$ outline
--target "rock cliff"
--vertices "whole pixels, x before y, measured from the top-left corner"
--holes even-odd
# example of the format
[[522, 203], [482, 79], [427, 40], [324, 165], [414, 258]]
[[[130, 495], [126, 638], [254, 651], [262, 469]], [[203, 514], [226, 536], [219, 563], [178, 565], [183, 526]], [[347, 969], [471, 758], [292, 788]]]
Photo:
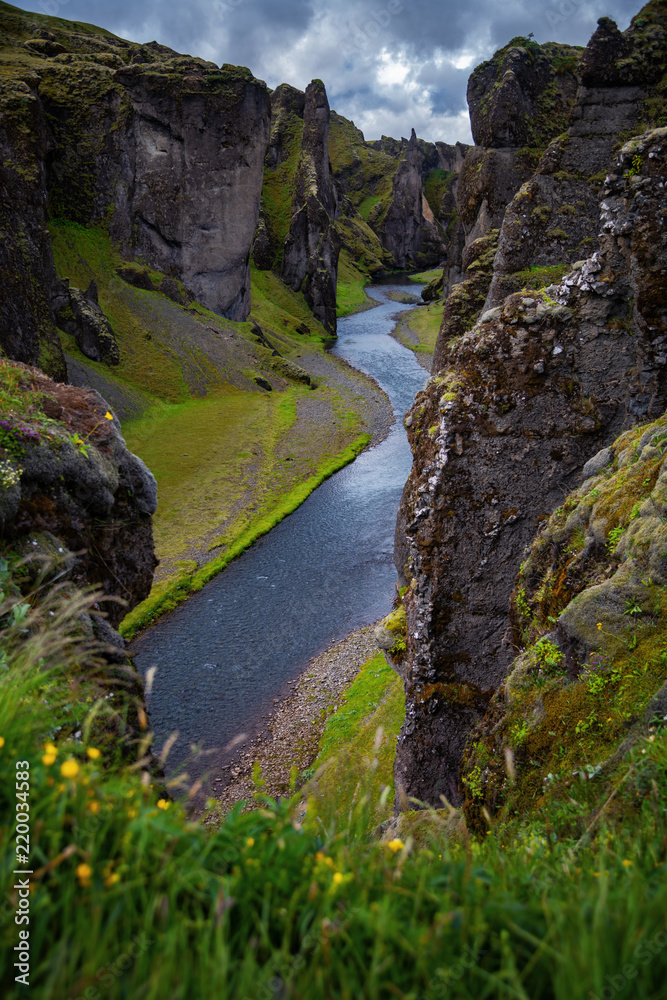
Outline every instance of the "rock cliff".
[[321, 81], [315, 80], [307, 87], [305, 95], [301, 152], [296, 172], [294, 193], [289, 231], [285, 240], [282, 265], [282, 279], [295, 291], [302, 290], [315, 318], [333, 335], [336, 330], [336, 295], [338, 260], [340, 242], [335, 223], [338, 207], [338, 195], [330, 173], [328, 146], [328, 135], [330, 111], [325, 89]]
[[[577, 83], [576, 73], [583, 49], [555, 43], [539, 44], [528, 38], [517, 37], [474, 71], [470, 78], [467, 93], [475, 147], [460, 150], [465, 154], [456, 164], [449, 200], [448, 246], [443, 284], [444, 295], [451, 294], [443, 322], [443, 335], [450, 324], [455, 331], [473, 321], [486, 300], [493, 276], [493, 268], [485, 265], [483, 282], [479, 264], [472, 275], [467, 275], [467, 262], [480, 259], [482, 245], [476, 242], [489, 236], [497, 247], [498, 235], [508, 205], [523, 183], [529, 179], [548, 143], [566, 127], [573, 113]], [[446, 155], [445, 148], [438, 143], [438, 152], [443, 160]], [[488, 245], [484, 243], [484, 253], [488, 258]], [[466, 289], [458, 288], [460, 282], [466, 282]], [[443, 204], [440, 214], [441, 222], [445, 213]]]
[[392, 191], [385, 210], [375, 223], [383, 246], [390, 252], [397, 267], [404, 269], [427, 266], [441, 261], [445, 253], [445, 245], [431, 209], [424, 195], [423, 186], [423, 156], [414, 129], [393, 178]]
[[47, 228], [47, 197], [45, 156], [47, 148], [47, 128], [37, 91], [39, 76], [27, 67], [13, 80], [3, 80], [0, 86], [0, 227], [0, 347], [6, 355], [25, 363], [38, 365], [56, 378], [66, 379], [66, 368], [51, 309], [50, 292], [57, 280]]
[[250, 308], [249, 256], [258, 216], [264, 158], [269, 136], [269, 97], [265, 86], [244, 69], [181, 56], [157, 43], [141, 46], [55, 18], [37, 17], [0, 3], [1, 55], [13, 65], [12, 80], [2, 83], [0, 141], [2, 145], [3, 235], [0, 257], [3, 278], [0, 308], [1, 345], [9, 356], [44, 367], [59, 378], [65, 374], [51, 309], [51, 295], [59, 295], [46, 225], [47, 215], [107, 228], [128, 259], [141, 259], [184, 284], [203, 305], [231, 319], [246, 319]]
[[74, 587], [97, 587], [114, 600], [105, 602], [104, 610], [110, 623], [116, 626], [129, 610], [149, 595], [155, 564], [151, 519], [158, 499], [155, 480], [142, 461], [127, 450], [117, 421], [98, 392], [54, 382], [36, 369], [5, 361], [0, 363], [3, 419], [0, 423], [0, 519], [4, 547], [17, 550], [19, 554], [65, 562], [66, 578]]
[[609, 18], [602, 18], [582, 57], [579, 72], [579, 84], [569, 126], [556, 136], [544, 153], [533, 176], [521, 187], [509, 206], [501, 230], [493, 280], [486, 305], [488, 309], [499, 304], [505, 295], [521, 287], [528, 268], [555, 268], [588, 256], [597, 236], [597, 203], [613, 151], [621, 140], [661, 122], [667, 109], [665, 85], [662, 80], [667, 52], [667, 15], [662, 4], [649, 3], [623, 34]]
[[[514, 292], [472, 325], [493, 265], [493, 236], [466, 260], [467, 273], [480, 261], [482, 274], [469, 276], [471, 300], [451, 309], [441, 331], [433, 376], [406, 419], [415, 463], [402, 502], [397, 531], [396, 563], [408, 586], [404, 601], [407, 617], [406, 720], [399, 742], [395, 775], [408, 794], [436, 804], [441, 793], [455, 803], [461, 802], [460, 769], [466, 741], [511, 667], [518, 641], [510, 615], [510, 596], [524, 551], [542, 522], [576, 484], [586, 461], [634, 423], [659, 417], [667, 406], [665, 280], [667, 255], [663, 195], [667, 165], [667, 129], [647, 131], [622, 146], [604, 180], [601, 205], [585, 223], [601, 236], [568, 272], [567, 255], [551, 286]], [[661, 4], [649, 4], [629, 33], [642, 29], [651, 53], [659, 52]], [[582, 59], [582, 81], [589, 80], [589, 65], [603, 38], [616, 36], [604, 21]], [[622, 121], [640, 121], [646, 90], [626, 102], [635, 109], [622, 115]], [[491, 110], [476, 128], [498, 128], [511, 139], [506, 121]], [[583, 82], [572, 115], [589, 106]], [[512, 247], [508, 228], [505, 221], [499, 239]]]

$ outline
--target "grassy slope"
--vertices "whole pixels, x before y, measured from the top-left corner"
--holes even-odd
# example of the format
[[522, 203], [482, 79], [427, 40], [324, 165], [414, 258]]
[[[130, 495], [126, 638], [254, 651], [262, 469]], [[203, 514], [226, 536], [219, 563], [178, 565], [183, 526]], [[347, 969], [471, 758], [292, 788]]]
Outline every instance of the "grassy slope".
[[[281, 983], [286, 994], [321, 1000], [330, 997], [508, 997], [559, 1000], [600, 995], [612, 979], [615, 997], [651, 1000], [663, 995], [667, 846], [663, 813], [667, 802], [667, 740], [663, 731], [636, 750], [634, 775], [619, 788], [614, 815], [604, 816], [593, 842], [577, 847], [574, 837], [553, 834], [546, 813], [515, 827], [494, 826], [481, 842], [452, 840], [435, 812], [415, 843], [407, 835], [388, 846], [367, 835], [375, 816], [361, 797], [353, 807], [322, 825], [312, 810], [300, 818], [296, 799], [279, 803], [259, 799], [253, 812], [233, 811], [216, 829], [188, 820], [184, 809], [107, 753], [91, 761], [86, 750], [99, 748], [93, 716], [102, 708], [86, 678], [86, 653], [70, 637], [77, 629], [79, 605], [63, 612], [55, 629], [29, 617], [27, 638], [21, 613], [8, 615], [2, 650], [9, 669], [0, 673], [0, 802], [3, 815], [15, 814], [16, 760], [29, 763], [31, 842], [31, 995], [40, 1000], [71, 998], [141, 1000], [261, 997]], [[7, 1000], [24, 996], [11, 967], [19, 930], [12, 918], [19, 899], [14, 892], [2, 902], [0, 970]], [[13, 826], [0, 825], [0, 865], [4, 885], [12, 886], [16, 858]], [[378, 698], [360, 683], [356, 700], [359, 718]], [[366, 742], [357, 752], [372, 754], [373, 726], [366, 724]], [[55, 752], [44, 753], [46, 742], [55, 741]], [[47, 657], [49, 673], [35, 666]]]
[[[153, 469], [159, 485], [159, 504], [154, 523], [157, 553], [161, 563], [152, 595], [123, 625], [128, 637], [161, 612], [172, 607], [297, 506], [327, 476], [352, 459], [367, 442], [353, 399], [334, 384], [322, 384], [315, 392], [286, 380], [272, 368], [272, 354], [254, 338], [251, 322], [231, 323], [197, 305], [184, 309], [159, 292], [136, 289], [117, 276], [115, 269], [124, 263], [102, 229], [88, 229], [68, 222], [54, 222], [51, 227], [57, 269], [77, 287], [85, 287], [95, 278], [101, 306], [110, 319], [121, 348], [121, 364], [112, 370], [83, 358], [71, 337], [63, 337], [67, 352], [103, 381], [113, 406], [114, 393], [138, 392], [145, 412], [123, 426], [130, 447]], [[285, 287], [271, 272], [252, 272], [252, 316], [279, 352], [297, 363], [320, 351], [327, 334], [314, 320], [302, 297]], [[252, 379], [259, 374], [271, 381], [279, 392], [260, 391]], [[146, 269], [158, 288], [162, 275]], [[307, 336], [296, 331], [303, 323], [312, 331]]]
[[440, 327], [442, 323], [443, 305], [442, 300], [438, 300], [418, 307], [403, 315], [397, 326], [394, 336], [406, 347], [418, 354], [432, 356]]
[[405, 715], [405, 700], [402, 681], [392, 668], [388, 666], [383, 653], [379, 653], [364, 665], [345, 695], [343, 703], [327, 723], [314, 768], [323, 770], [316, 780], [314, 809], [326, 823], [337, 817], [348, 817], [362, 796], [367, 796], [375, 824], [387, 818], [393, 811], [394, 792], [393, 767], [397, 737]]

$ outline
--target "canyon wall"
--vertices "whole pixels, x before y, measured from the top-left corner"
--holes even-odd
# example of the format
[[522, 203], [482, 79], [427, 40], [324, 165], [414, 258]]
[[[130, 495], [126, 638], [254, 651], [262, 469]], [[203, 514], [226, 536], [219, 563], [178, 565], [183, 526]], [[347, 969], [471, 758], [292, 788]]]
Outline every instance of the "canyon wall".
[[249, 256], [258, 219], [264, 157], [269, 139], [270, 104], [266, 87], [247, 70], [185, 57], [155, 43], [142, 46], [59, 19], [27, 14], [0, 3], [1, 56], [12, 63], [12, 80], [3, 82], [0, 126], [3, 241], [0, 253], [4, 289], [0, 301], [0, 343], [8, 356], [42, 366], [57, 377], [64, 377], [64, 366], [51, 311], [52, 297], [63, 293], [57, 286], [46, 225], [48, 216], [106, 228], [127, 258], [142, 260], [182, 283], [204, 306], [231, 319], [246, 319], [250, 308]]
[[[484, 287], [494, 276], [496, 230], [486, 229], [486, 246], [468, 245], [467, 272], [477, 269], [474, 301], [463, 321], [455, 308], [445, 311], [432, 377], [405, 420], [415, 460], [398, 515], [396, 565], [408, 588], [404, 600], [407, 616], [406, 719], [399, 741], [395, 773], [398, 787], [421, 800], [437, 803], [441, 794], [458, 804], [461, 761], [468, 737], [510, 668], [518, 643], [511, 623], [509, 600], [524, 552], [542, 523], [578, 481], [585, 463], [626, 428], [661, 415], [667, 403], [667, 316], [664, 309], [666, 246], [664, 203], [667, 131], [649, 128], [629, 143], [621, 131], [613, 140], [622, 147], [601, 182], [602, 205], [581, 199], [582, 229], [597, 234], [584, 259], [573, 261], [566, 253], [557, 272], [549, 272], [541, 287], [523, 285], [475, 321], [483, 303]], [[608, 82], [631, 72], [626, 61], [631, 41], [634, 66], [641, 65], [642, 44], [647, 48], [647, 80], [618, 121], [649, 125], [664, 113], [663, 95], [650, 67], [665, 63], [664, 3], [646, 6], [605, 63]], [[576, 129], [590, 107], [590, 67], [597, 64], [601, 38], [616, 38], [610, 23], [603, 21], [583, 56], [571, 128]], [[521, 247], [525, 232], [510, 231], [509, 211], [500, 226], [500, 246]], [[493, 86], [487, 121], [506, 131], [503, 115], [493, 113]], [[536, 177], [542, 177], [553, 153], [551, 144], [537, 167]], [[538, 182], [533, 177], [515, 198], [513, 205]], [[544, 243], [560, 238], [547, 232]]]

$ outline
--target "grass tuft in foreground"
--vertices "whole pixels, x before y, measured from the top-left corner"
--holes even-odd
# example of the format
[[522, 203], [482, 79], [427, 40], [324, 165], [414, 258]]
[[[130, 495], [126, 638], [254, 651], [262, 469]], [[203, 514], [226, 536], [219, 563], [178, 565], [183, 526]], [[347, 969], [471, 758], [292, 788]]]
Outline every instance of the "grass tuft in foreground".
[[523, 827], [490, 829], [483, 842], [449, 838], [437, 812], [422, 827], [418, 844], [408, 835], [379, 843], [357, 818], [368, 805], [360, 800], [347, 815], [324, 824], [313, 809], [300, 821], [298, 795], [277, 803], [258, 793], [254, 811], [233, 810], [215, 830], [188, 819], [185, 807], [152, 786], [148, 772], [99, 755], [86, 722], [98, 705], [80, 698], [73, 683], [91, 652], [72, 636], [80, 608], [63, 603], [55, 626], [33, 632], [37, 621], [13, 617], [11, 602], [3, 606], [3, 668], [0, 672], [0, 871], [5, 893], [0, 908], [0, 973], [8, 1000], [26, 995], [14, 979], [12, 950], [18, 941], [15, 828], [17, 760], [30, 776], [30, 990], [38, 1000], [121, 998], [131, 1000], [292, 997], [441, 998], [513, 997], [560, 1000], [601, 995], [614, 984], [615, 996], [648, 1000], [662, 995], [665, 964], [667, 741], [663, 730], [636, 755], [634, 775], [617, 797], [634, 821], [598, 827], [596, 840], [581, 845], [549, 836], [541, 819]]

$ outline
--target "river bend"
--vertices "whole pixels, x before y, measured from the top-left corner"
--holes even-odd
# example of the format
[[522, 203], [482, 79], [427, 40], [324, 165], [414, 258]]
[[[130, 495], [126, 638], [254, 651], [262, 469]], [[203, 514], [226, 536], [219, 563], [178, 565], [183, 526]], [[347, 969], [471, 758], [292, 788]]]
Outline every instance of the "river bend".
[[322, 484], [290, 515], [175, 611], [140, 635], [130, 648], [142, 674], [154, 665], [157, 669], [148, 702], [158, 747], [174, 730], [180, 733], [167, 761], [170, 772], [184, 763], [194, 743], [210, 753], [187, 767], [191, 775], [214, 769], [223, 759], [220, 749], [241, 732], [252, 733], [291, 679], [300, 673], [311, 658], [356, 628], [374, 622], [390, 611], [395, 591], [396, 572], [393, 563], [393, 539], [400, 496], [411, 466], [411, 454], [401, 419], [428, 376], [411, 353], [390, 336], [394, 316], [408, 307], [386, 298], [390, 291], [406, 291], [405, 285], [374, 285], [366, 291], [382, 305], [338, 321], [338, 340], [332, 352], [375, 379], [389, 397], [397, 419], [387, 438]]

